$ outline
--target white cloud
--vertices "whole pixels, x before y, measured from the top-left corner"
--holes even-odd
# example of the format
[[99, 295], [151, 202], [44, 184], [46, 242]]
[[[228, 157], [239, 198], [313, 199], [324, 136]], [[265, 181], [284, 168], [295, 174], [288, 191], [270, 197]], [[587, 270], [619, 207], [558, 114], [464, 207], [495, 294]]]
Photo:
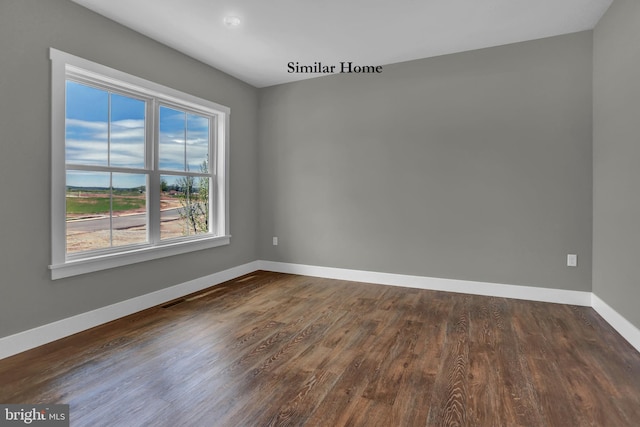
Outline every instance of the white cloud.
[[107, 122], [88, 121], [76, 119], [71, 119], [67, 118], [66, 121], [67, 131], [71, 127], [75, 127], [88, 130], [93, 130], [107, 132]]
[[[144, 120], [125, 119], [112, 122], [110, 132], [106, 122], [96, 122], [73, 119], [67, 119], [66, 162], [90, 165], [106, 165], [108, 147], [110, 147], [111, 166], [144, 168], [144, 158], [145, 124]], [[189, 115], [189, 130], [186, 141], [184, 131], [160, 132], [160, 164], [161, 168], [173, 170], [185, 170], [185, 147], [188, 170], [199, 170], [202, 164], [208, 157], [208, 119], [202, 117]], [[206, 127], [191, 126], [193, 121]], [[109, 137], [111, 142], [107, 144]]]

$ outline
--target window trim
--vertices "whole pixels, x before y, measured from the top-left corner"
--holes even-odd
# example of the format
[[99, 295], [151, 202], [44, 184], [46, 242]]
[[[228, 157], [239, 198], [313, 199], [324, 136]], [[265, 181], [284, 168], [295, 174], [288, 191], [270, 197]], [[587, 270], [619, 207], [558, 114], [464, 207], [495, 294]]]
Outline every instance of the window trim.
[[[229, 223], [229, 135], [230, 109], [225, 106], [200, 98], [52, 48], [50, 48], [51, 72], [52, 85], [51, 148], [52, 169], [51, 174], [51, 261], [49, 267], [53, 280], [199, 250], [230, 244]], [[84, 257], [78, 254], [66, 255], [66, 198], [65, 121], [65, 83], [68, 75], [77, 75], [97, 80], [108, 86], [112, 85], [120, 91], [129, 90], [155, 99], [158, 103], [209, 112], [216, 117], [216, 124], [211, 131], [216, 133], [212, 149], [215, 163], [210, 166], [215, 168], [211, 184], [212, 192], [211, 197], [214, 222], [211, 229], [216, 231], [216, 235], [199, 235], [167, 240], [152, 246], [147, 244], [127, 246], [120, 251], [105, 253], [88, 253]], [[159, 208], [159, 197], [152, 195], [150, 182], [148, 216], [154, 218], [154, 209]], [[157, 148], [156, 122], [152, 114], [146, 126], [153, 136], [154, 153]], [[158, 171], [158, 158], [149, 159], [148, 170]]]

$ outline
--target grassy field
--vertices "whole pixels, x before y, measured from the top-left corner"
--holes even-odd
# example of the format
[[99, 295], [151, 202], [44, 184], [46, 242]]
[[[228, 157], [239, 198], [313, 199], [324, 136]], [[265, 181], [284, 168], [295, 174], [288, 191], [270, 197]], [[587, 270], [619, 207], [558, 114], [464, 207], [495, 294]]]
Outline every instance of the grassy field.
[[111, 200], [108, 195], [103, 193], [85, 193], [81, 194], [75, 193], [68, 193], [66, 199], [66, 206], [67, 214], [103, 214], [108, 213], [111, 209], [115, 212], [120, 211], [132, 211], [140, 209], [144, 209], [146, 201], [144, 195], [137, 194], [133, 195], [124, 195], [114, 194]]

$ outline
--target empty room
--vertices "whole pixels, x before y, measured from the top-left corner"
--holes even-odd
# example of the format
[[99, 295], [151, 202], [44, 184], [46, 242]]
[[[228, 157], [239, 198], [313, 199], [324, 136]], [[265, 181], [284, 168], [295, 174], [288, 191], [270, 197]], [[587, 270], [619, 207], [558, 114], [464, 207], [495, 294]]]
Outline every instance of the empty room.
[[633, 0], [502, 0], [365, 1], [238, 0], [0, 0], [0, 179], [4, 184], [0, 216], [0, 425], [121, 426], [636, 426], [640, 423], [640, 77], [640, 2]]

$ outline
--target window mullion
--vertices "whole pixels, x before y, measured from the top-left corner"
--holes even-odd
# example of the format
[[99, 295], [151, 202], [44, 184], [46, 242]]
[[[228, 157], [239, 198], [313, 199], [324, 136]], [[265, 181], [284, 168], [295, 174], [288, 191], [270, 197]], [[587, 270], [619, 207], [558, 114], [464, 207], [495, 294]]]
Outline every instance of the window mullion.
[[112, 172], [116, 173], [139, 174], [145, 174], [149, 173], [149, 169], [145, 168], [144, 169], [136, 168], [114, 167], [110, 167], [95, 165], [87, 165], [71, 164], [67, 164], [65, 167], [66, 170], [91, 171], [92, 172]]
[[113, 247], [113, 173], [110, 173], [109, 176], [109, 247]]
[[150, 101], [147, 109], [148, 119], [146, 125], [145, 147], [146, 151], [146, 161], [150, 171], [148, 180], [147, 195], [148, 204], [147, 211], [148, 239], [151, 244], [157, 244], [160, 240], [161, 213], [160, 192], [160, 175], [158, 169], [159, 162], [158, 158], [159, 134], [157, 127], [159, 124], [157, 117], [159, 113], [159, 107], [158, 103], [155, 99]]
[[209, 228], [211, 232], [217, 235], [221, 233], [222, 229], [219, 222], [221, 218], [218, 213], [218, 185], [217, 172], [218, 168], [217, 163], [218, 119], [217, 115], [211, 119], [209, 131], [209, 157], [208, 161], [209, 183]]
[[112, 97], [111, 92], [108, 92], [108, 99], [107, 122], [107, 166], [110, 167], [111, 165], [111, 121], [112, 123], [111, 99]]
[[184, 118], [185, 116], [184, 123], [184, 136], [183, 134], [184, 142], [184, 159], [185, 171], [189, 171], [189, 169], [187, 161], [187, 139], [188, 115], [185, 111]]
[[[113, 246], [113, 172], [109, 172], [109, 247], [112, 248]], [[108, 92], [107, 124], [107, 165], [110, 169], [111, 163], [111, 131], [112, 113], [111, 102], [112, 96], [110, 92]]]

